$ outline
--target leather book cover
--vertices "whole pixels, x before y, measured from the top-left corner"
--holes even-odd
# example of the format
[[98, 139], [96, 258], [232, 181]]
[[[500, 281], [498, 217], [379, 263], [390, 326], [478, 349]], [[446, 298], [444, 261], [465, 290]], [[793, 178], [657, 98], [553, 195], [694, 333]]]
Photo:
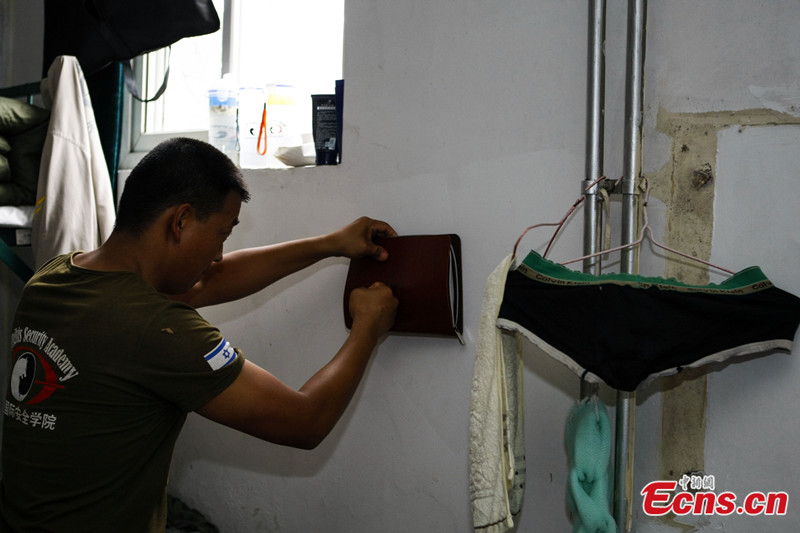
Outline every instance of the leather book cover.
[[462, 342], [463, 320], [461, 256], [460, 236], [453, 234], [417, 235], [375, 238], [374, 242], [388, 250], [388, 259], [382, 262], [370, 257], [351, 260], [346, 280], [343, 300], [345, 324], [348, 328], [352, 328], [352, 318], [349, 312], [349, 296], [355, 287], [368, 287], [377, 281], [389, 286], [399, 301], [395, 322], [391, 331], [396, 332], [457, 337]]

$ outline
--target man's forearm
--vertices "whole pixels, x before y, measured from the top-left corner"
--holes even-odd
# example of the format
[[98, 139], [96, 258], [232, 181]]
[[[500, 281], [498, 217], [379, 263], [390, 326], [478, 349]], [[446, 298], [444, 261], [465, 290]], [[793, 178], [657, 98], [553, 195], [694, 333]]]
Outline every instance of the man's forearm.
[[336, 424], [347, 407], [361, 380], [372, 353], [379, 339], [372, 333], [354, 330], [331, 361], [330, 361], [305, 383], [299, 391], [309, 397], [317, 407], [313, 421], [308, 426], [310, 430], [308, 447], [313, 447], [323, 440]]
[[254, 294], [286, 276], [301, 270], [325, 258], [335, 254], [327, 236], [320, 236], [261, 247], [238, 250], [224, 255], [222, 261], [213, 264], [202, 280], [186, 294], [176, 298], [198, 308], [236, 300]]
[[371, 256], [379, 260], [386, 260], [388, 255], [384, 249], [374, 243], [372, 239], [375, 235], [392, 236], [397, 234], [387, 223], [362, 217], [346, 226], [329, 234], [274, 245], [237, 251], [224, 255], [221, 261], [213, 263], [201, 281], [185, 294], [173, 298], [199, 307], [227, 302], [251, 295], [288, 275], [303, 269], [326, 257], [335, 256], [358, 257]]

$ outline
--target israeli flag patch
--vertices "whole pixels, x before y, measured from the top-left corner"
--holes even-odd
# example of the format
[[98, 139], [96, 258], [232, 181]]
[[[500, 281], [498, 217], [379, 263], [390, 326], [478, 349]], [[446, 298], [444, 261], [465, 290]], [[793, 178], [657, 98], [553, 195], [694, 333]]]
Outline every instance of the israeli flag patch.
[[219, 344], [210, 352], [204, 357], [209, 366], [215, 371], [225, 367], [236, 359], [236, 353], [233, 348], [227, 340], [223, 338]]

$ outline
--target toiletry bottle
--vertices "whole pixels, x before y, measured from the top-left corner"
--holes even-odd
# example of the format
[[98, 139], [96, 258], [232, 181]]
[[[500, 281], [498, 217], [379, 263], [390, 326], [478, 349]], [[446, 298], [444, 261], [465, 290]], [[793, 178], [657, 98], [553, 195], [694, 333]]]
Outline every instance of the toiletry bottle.
[[312, 120], [313, 136], [316, 153], [316, 165], [338, 165], [337, 137], [338, 133], [337, 114], [335, 94], [319, 94], [311, 95], [313, 116]]
[[239, 160], [237, 148], [237, 127], [236, 118], [238, 106], [238, 91], [229, 74], [225, 74], [222, 79], [213, 87], [208, 90], [209, 104], [209, 142], [232, 159], [234, 163], [238, 164]]

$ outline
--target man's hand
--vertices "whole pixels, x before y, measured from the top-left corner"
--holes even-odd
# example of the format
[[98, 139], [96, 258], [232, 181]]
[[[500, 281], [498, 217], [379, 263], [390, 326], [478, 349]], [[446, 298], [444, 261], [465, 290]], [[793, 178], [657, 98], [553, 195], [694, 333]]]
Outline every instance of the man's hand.
[[349, 308], [353, 321], [352, 330], [364, 328], [377, 339], [388, 331], [393, 324], [399, 301], [393, 294], [391, 289], [383, 283], [375, 282], [368, 288], [358, 288], [352, 291], [349, 301]]
[[375, 244], [372, 239], [377, 236], [389, 237], [398, 235], [394, 229], [385, 222], [365, 217], [361, 217], [350, 224], [328, 235], [332, 246], [335, 251], [334, 255], [343, 256], [350, 258], [365, 257], [372, 257], [383, 262], [389, 257], [385, 249]]

